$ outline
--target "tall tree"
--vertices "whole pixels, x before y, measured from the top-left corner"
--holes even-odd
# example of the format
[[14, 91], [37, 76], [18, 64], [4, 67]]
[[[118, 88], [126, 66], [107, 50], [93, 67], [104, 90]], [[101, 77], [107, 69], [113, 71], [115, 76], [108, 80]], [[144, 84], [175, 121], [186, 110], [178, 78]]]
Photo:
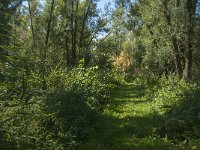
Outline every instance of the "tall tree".
[[[146, 54], [155, 55], [154, 60], [159, 63], [165, 60], [163, 63], [167, 62], [167, 58], [173, 58], [177, 73], [180, 77], [184, 77], [187, 80], [191, 79], [192, 75], [191, 76], [192, 62], [192, 55], [193, 47], [192, 47], [194, 40], [193, 35], [194, 37], [195, 21], [195, 16], [197, 4], [197, 0], [163, 0], [159, 1], [157, 0], [149, 1], [145, 1], [139, 0], [140, 9], [140, 13], [142, 26], [143, 37], [143, 42], [146, 48]], [[157, 59], [162, 58], [161, 61], [157, 61]], [[152, 59], [146, 55], [149, 60]]]

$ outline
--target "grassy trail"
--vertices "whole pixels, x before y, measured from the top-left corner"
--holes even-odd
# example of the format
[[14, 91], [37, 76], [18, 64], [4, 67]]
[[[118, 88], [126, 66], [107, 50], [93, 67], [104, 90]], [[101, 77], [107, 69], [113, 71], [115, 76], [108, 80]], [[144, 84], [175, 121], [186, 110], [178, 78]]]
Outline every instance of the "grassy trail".
[[149, 102], [140, 96], [140, 91], [138, 87], [132, 83], [123, 85], [116, 90], [113, 94], [110, 101], [105, 110], [102, 117], [99, 121], [96, 132], [96, 136], [88, 141], [81, 145], [80, 149], [83, 150], [171, 150], [176, 149], [174, 145], [165, 139], [159, 139], [152, 135], [153, 130], [164, 121], [159, 117], [155, 115], [151, 114]]

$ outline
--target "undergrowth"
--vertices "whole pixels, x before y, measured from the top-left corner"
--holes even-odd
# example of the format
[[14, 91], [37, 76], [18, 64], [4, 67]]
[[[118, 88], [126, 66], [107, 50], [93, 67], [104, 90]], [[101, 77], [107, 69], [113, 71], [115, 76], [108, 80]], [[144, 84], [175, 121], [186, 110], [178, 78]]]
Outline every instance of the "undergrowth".
[[160, 78], [149, 78], [152, 80], [148, 82], [146, 77], [145, 80], [140, 80], [136, 83], [141, 86], [141, 90], [143, 91], [143, 96], [150, 101], [149, 104], [152, 114], [161, 115], [165, 120], [163, 124], [159, 126], [154, 130], [154, 134], [159, 137], [162, 138], [166, 137], [171, 140], [175, 143], [180, 145], [186, 149], [200, 149], [200, 124], [199, 126], [200, 120], [200, 93], [200, 87], [197, 81], [193, 81], [188, 82], [174, 75], [169, 75], [168, 77], [164, 76]]
[[[100, 70], [96, 67], [84, 68], [81, 64], [79, 67], [69, 70], [53, 70], [46, 78], [47, 89], [41, 89], [42, 81], [39, 74], [30, 74], [27, 78], [22, 80], [21, 74], [11, 75], [17, 80], [5, 80], [0, 88], [1, 92], [0, 97], [1, 98], [0, 105], [0, 149], [36, 149], [40, 150], [44, 149], [53, 150], [74, 149], [82, 140], [94, 134], [94, 127], [103, 108], [112, 90], [116, 86], [114, 76], [111, 72], [105, 72]], [[23, 82], [27, 83], [26, 84], [25, 90], [23, 90]]]

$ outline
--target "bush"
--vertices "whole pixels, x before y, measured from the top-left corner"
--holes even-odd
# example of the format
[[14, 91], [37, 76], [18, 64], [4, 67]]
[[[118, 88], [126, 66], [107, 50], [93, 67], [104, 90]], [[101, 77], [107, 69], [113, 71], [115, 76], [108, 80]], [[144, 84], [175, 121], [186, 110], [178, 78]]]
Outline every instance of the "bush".
[[162, 77], [159, 81], [158, 85], [154, 87], [154, 92], [151, 97], [152, 98], [152, 102], [151, 104], [156, 112], [160, 114], [164, 114], [169, 111], [173, 110], [177, 108], [184, 102], [186, 97], [186, 93], [191, 90], [193, 90], [197, 87], [194, 84], [188, 83], [183, 79], [179, 79], [179, 77], [172, 75], [167, 77]]
[[[46, 77], [47, 89], [42, 91], [41, 82], [39, 75], [30, 75], [31, 77], [27, 82], [27, 88], [22, 98], [22, 91], [18, 90], [21, 80], [16, 80], [14, 83], [15, 86], [8, 86], [8, 83], [2, 84], [1, 88], [2, 94], [0, 95], [2, 99], [0, 102], [0, 129], [1, 143], [11, 143], [14, 146], [10, 149], [50, 149], [55, 150], [72, 149], [85, 138], [94, 133], [95, 124], [107, 98], [109, 98], [110, 91], [116, 86], [112, 83], [114, 80], [112, 74], [106, 73], [99, 70], [95, 67], [88, 68], [84, 68], [80, 65], [78, 68], [63, 71], [59, 70], [54, 70]], [[1, 147], [5, 148], [4, 144], [0, 145], [0, 146]], [[16, 92], [9, 93], [9, 91], [14, 91]]]
[[[200, 93], [200, 86], [197, 84], [192, 82], [188, 82], [173, 75], [170, 76], [161, 78], [158, 83], [157, 86], [154, 86], [154, 92], [152, 95], [151, 100], [152, 100], [150, 104], [153, 112], [154, 113], [161, 115], [165, 118], [166, 121], [159, 127], [156, 130], [156, 132], [159, 136], [164, 137], [166, 136], [174, 141], [179, 141], [191, 139], [191, 141], [195, 140], [200, 138], [199, 136], [200, 134], [200, 126], [199, 124], [200, 120], [199, 116], [200, 112], [199, 107], [200, 109], [200, 99], [199, 101]], [[197, 146], [199, 149], [200, 145]]]

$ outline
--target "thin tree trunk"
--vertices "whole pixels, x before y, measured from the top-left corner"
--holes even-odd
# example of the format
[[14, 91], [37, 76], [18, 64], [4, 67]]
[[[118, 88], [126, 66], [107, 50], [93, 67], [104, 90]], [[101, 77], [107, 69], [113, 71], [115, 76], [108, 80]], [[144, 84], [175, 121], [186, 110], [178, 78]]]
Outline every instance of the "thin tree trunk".
[[90, 0], [89, 3], [89, 5], [86, 12], [84, 12], [84, 15], [82, 21], [82, 27], [79, 41], [79, 47], [82, 48], [83, 46], [84, 33], [85, 29], [86, 23], [88, 16], [91, 5], [92, 0]]
[[35, 37], [34, 29], [33, 22], [33, 14], [32, 13], [30, 1], [28, 1], [28, 6], [30, 18], [31, 24], [31, 29], [33, 42], [33, 46], [35, 47], [36, 46]]
[[73, 66], [74, 62], [74, 58], [75, 60], [74, 56], [75, 58], [74, 53], [74, 51], [73, 53], [74, 49], [74, 42], [75, 44], [74, 39], [74, 23], [75, 25], [74, 20], [74, 1], [72, 1], [71, 4], [71, 10], [72, 8], [71, 13], [71, 19], [70, 17], [71, 23], [71, 63]]
[[186, 47], [185, 58], [185, 64], [184, 77], [186, 80], [190, 80], [192, 77], [192, 72], [191, 74], [192, 68], [192, 42], [194, 31], [194, 26], [195, 26], [194, 22], [194, 18], [196, 10], [197, 0], [188, 0], [187, 3], [188, 19], [188, 36], [187, 40], [188, 40]]
[[192, 45], [189, 41], [188, 46], [188, 47], [186, 51], [185, 58], [185, 64], [184, 77], [186, 80], [190, 80], [192, 76], [191, 77], [192, 73], [191, 75], [192, 65]]
[[[65, 53], [64, 54], [65, 54], [65, 60], [68, 67], [70, 65], [70, 54], [69, 54], [68, 37], [66, 32], [66, 36], [65, 36]], [[66, 31], [67, 32], [67, 31]]]
[[42, 59], [43, 63], [42, 64], [42, 80], [43, 78], [42, 86], [43, 90], [46, 90], [47, 87], [46, 80], [45, 78], [47, 73], [46, 72], [46, 64], [47, 52], [49, 39], [51, 24], [53, 15], [54, 5], [55, 0], [52, 0], [51, 5], [49, 16], [48, 24], [47, 27], [47, 31], [45, 40], [44, 55]]
[[174, 56], [174, 60], [178, 75], [180, 76], [178, 77], [182, 77], [183, 71], [181, 61], [180, 53], [179, 52], [178, 41], [175, 35], [172, 36], [173, 51]]
[[72, 40], [73, 38], [72, 53], [72, 65], [75, 65], [77, 61], [77, 24], [78, 20], [77, 16], [78, 12], [79, 0], [77, 0], [76, 3], [76, 4], [73, 3], [73, 7], [74, 9], [74, 5], [76, 5], [76, 10], [72, 12], [76, 13], [74, 17], [73, 18], [73, 25], [74, 29], [73, 33], [73, 37]]
[[47, 28], [46, 38], [45, 39], [45, 48], [44, 55], [44, 59], [46, 59], [47, 55], [46, 57], [47, 53], [47, 50], [49, 39], [51, 25], [53, 14], [55, 0], [52, 0], [51, 5], [51, 7], [49, 17]]
[[[9, 19], [10, 21], [9, 15], [6, 14], [9, 13], [8, 9], [9, 5], [8, 1], [3, 1], [2, 3], [1, 1], [0, 10], [0, 46], [5, 46], [9, 45], [10, 41], [9, 32], [10, 27], [9, 26]], [[2, 47], [0, 47], [0, 61], [6, 62], [7, 60], [6, 55], [7, 57], [8, 53], [7, 50]]]
[[[65, 28], [66, 28], [65, 35], [66, 33], [65, 38], [65, 47], [64, 58], [64, 62], [66, 62], [66, 65], [69, 66], [70, 64], [70, 59], [69, 46], [69, 42], [68, 31], [69, 33], [68, 27], [68, 23], [66, 23]], [[66, 19], [67, 17], [67, 5], [66, 0], [64, 1], [65, 3], [65, 9]]]
[[[183, 74], [183, 70], [181, 60], [179, 49], [178, 43], [178, 39], [177, 39], [176, 35], [173, 34], [171, 38], [172, 42], [173, 49], [174, 61], [176, 68], [178, 74], [180, 78], [181, 78]], [[167, 24], [169, 27], [171, 29], [173, 25], [172, 26], [171, 20], [171, 16], [168, 9], [167, 5], [167, 1], [161, 1], [163, 2], [164, 10], [163, 12], [166, 20], [167, 22]], [[179, 6], [179, 3], [178, 4]]]

